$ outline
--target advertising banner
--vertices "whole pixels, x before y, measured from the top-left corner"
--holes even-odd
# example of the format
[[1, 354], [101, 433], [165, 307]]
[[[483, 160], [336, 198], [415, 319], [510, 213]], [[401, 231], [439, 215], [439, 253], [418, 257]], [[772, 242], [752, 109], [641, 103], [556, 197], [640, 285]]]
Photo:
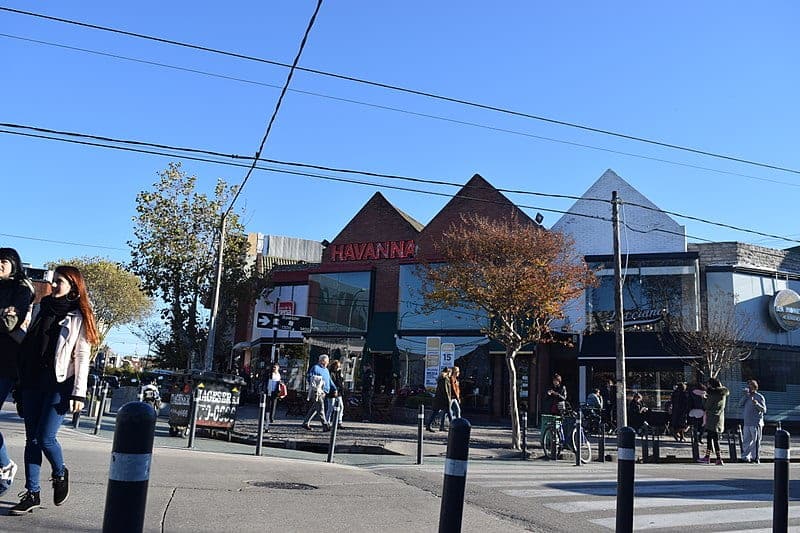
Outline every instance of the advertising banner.
[[441, 347], [441, 337], [426, 337], [426, 344], [425, 373], [425, 388], [435, 388], [440, 369]]

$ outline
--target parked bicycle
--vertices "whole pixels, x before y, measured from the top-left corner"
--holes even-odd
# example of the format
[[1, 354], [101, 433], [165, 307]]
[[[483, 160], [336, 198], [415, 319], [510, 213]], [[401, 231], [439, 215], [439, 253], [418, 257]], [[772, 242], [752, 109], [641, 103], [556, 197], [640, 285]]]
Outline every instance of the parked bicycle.
[[589, 463], [592, 458], [592, 449], [587, 435], [582, 426], [577, 424], [577, 418], [574, 411], [568, 406], [563, 416], [552, 416], [543, 429], [541, 439], [541, 444], [547, 459], [555, 460], [560, 457], [565, 448], [574, 453], [579, 454], [582, 463]]

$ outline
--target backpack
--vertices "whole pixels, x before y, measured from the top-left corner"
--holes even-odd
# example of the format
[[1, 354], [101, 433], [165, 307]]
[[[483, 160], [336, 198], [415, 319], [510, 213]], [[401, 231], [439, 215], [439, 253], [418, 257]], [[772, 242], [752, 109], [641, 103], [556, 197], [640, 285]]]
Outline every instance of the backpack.
[[308, 400], [315, 401], [319, 398], [324, 395], [324, 381], [322, 376], [314, 374], [309, 377]]

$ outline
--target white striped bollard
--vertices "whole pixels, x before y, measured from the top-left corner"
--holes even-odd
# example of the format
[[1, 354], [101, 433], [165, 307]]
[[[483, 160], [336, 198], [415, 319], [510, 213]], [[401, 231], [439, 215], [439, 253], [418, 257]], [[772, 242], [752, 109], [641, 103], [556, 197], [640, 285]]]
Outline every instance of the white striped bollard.
[[447, 448], [439, 523], [439, 533], [460, 533], [463, 515], [465, 487], [468, 462], [469, 444], [471, 429], [470, 423], [464, 418], [453, 419], [449, 432]]
[[636, 433], [631, 427], [623, 427], [618, 432], [618, 471], [616, 517], [616, 533], [633, 533], [635, 465], [636, 453], [635, 445], [636, 441]]
[[423, 444], [424, 440], [423, 431], [425, 412], [424, 414], [425, 408], [424, 404], [420, 404], [418, 413], [417, 418], [418, 418], [417, 445], [417, 449], [416, 464], [420, 465], [423, 464]]
[[774, 462], [774, 486], [773, 509], [773, 532], [780, 532], [785, 533], [788, 529], [789, 480], [790, 446], [790, 435], [786, 430], [778, 429], [775, 435]]
[[137, 533], [143, 530], [156, 418], [155, 410], [148, 404], [141, 402], [130, 402], [122, 407], [117, 414], [106, 497], [103, 524], [103, 533]]

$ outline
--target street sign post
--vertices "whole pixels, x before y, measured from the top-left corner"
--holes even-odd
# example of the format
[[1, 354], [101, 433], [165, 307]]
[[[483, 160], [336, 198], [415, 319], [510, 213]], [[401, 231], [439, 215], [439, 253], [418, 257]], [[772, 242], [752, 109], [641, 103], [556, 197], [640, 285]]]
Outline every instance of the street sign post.
[[[291, 331], [307, 332], [311, 330], [311, 317], [304, 315], [278, 315], [278, 325], [277, 329]], [[274, 319], [276, 315], [272, 313], [262, 312], [258, 312], [256, 323], [258, 328], [272, 328]]]

